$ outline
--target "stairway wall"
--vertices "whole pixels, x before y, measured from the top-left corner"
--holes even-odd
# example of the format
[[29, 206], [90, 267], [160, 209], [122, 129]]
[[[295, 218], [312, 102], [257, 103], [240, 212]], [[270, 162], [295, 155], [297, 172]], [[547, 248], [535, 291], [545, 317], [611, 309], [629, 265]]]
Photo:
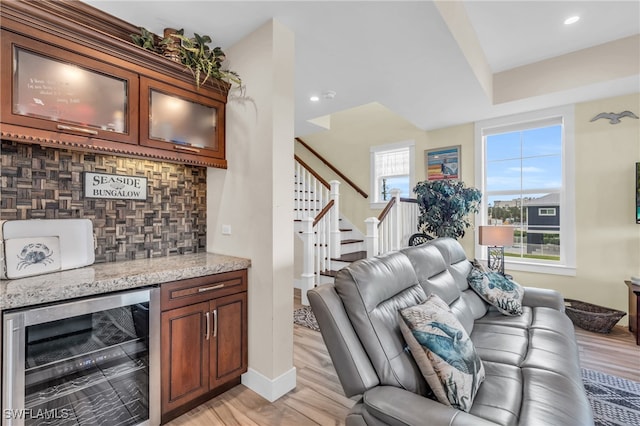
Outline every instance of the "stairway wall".
[[[372, 103], [330, 115], [331, 117], [331, 129], [302, 137], [303, 140], [341, 171], [367, 193], [370, 198], [365, 199], [347, 184], [343, 182], [340, 187], [341, 197], [341, 213], [347, 218], [362, 232], [366, 232], [364, 220], [369, 217], [378, 216], [382, 210], [370, 208], [371, 189], [370, 178], [370, 147], [410, 140], [415, 141], [415, 177], [417, 181], [425, 180], [424, 150], [436, 146], [427, 146], [429, 140], [426, 131], [420, 129], [378, 103]], [[294, 152], [327, 180], [335, 179], [343, 181], [304, 147], [296, 143]], [[449, 139], [448, 145], [459, 143]], [[472, 159], [472, 153], [465, 157], [463, 153], [463, 158]]]

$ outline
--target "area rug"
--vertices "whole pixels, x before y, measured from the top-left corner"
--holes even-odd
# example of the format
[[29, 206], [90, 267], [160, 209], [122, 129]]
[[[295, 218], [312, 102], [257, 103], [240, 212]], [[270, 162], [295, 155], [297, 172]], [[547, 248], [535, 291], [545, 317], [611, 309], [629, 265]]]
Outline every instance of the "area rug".
[[317, 321], [313, 312], [310, 306], [305, 306], [294, 310], [293, 318], [294, 316], [294, 324], [306, 327], [315, 331], [320, 331]]
[[640, 426], [640, 383], [628, 380], [596, 371], [582, 368], [582, 375], [583, 381], [588, 398], [591, 405], [596, 426]]
[[[618, 377], [593, 370], [581, 368], [582, 377], [588, 399], [591, 405], [596, 426], [640, 426], [640, 383]], [[319, 327], [310, 305], [294, 310], [294, 323], [319, 332]]]

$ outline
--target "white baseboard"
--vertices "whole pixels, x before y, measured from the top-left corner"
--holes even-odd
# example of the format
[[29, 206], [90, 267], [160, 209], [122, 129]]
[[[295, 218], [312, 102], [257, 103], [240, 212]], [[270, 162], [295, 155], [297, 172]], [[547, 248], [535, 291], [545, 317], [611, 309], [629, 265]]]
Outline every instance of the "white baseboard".
[[255, 370], [248, 368], [248, 371], [241, 376], [241, 383], [246, 386], [270, 402], [273, 402], [292, 390], [296, 387], [296, 368], [292, 367], [291, 369], [274, 379], [270, 379]]
[[294, 279], [294, 288], [299, 289], [303, 288], [302, 287], [302, 280], [300, 279]]

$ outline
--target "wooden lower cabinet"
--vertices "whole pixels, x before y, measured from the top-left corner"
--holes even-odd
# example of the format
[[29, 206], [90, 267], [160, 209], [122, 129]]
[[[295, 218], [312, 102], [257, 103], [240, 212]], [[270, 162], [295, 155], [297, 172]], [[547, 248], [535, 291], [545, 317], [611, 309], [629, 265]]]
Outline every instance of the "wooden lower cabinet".
[[[162, 423], [165, 423], [218, 394], [223, 392], [239, 383], [241, 374], [246, 372], [248, 359], [247, 342], [247, 310], [246, 269], [239, 276], [237, 271], [162, 285], [163, 303], [173, 295], [180, 295], [178, 304], [185, 305], [164, 310], [161, 314], [161, 379]], [[175, 300], [164, 305], [170, 306], [176, 304]], [[243, 283], [238, 285], [238, 277]]]

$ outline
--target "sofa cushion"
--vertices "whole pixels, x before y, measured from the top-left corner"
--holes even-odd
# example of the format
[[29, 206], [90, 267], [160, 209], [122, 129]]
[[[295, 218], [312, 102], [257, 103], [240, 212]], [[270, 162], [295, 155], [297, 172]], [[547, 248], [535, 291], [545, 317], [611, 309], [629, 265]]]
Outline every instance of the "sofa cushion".
[[500, 273], [489, 271], [484, 271], [477, 266], [473, 266], [468, 275], [467, 280], [471, 288], [477, 292], [483, 299], [506, 315], [522, 315], [522, 302], [524, 294], [523, 288], [517, 283], [508, 279]]
[[593, 425], [592, 411], [585, 393], [583, 384], [564, 375], [546, 370], [534, 368], [522, 368], [523, 386], [523, 402], [520, 414], [519, 424], [525, 426], [551, 425], [558, 426]]
[[482, 362], [476, 352], [472, 342], [463, 327], [453, 314], [446, 303], [436, 295], [432, 293], [423, 304], [399, 310], [401, 317], [400, 326], [403, 335], [408, 344], [412, 354], [424, 376], [439, 401], [443, 403], [468, 412], [473, 404], [473, 400], [481, 383], [484, 379], [485, 374]]
[[579, 358], [578, 347], [574, 339], [570, 340], [560, 333], [554, 331], [541, 329], [529, 329], [529, 347], [527, 355], [521, 366], [523, 368], [533, 368], [555, 372], [568, 377], [572, 377], [579, 385], [582, 381], [579, 365], [576, 361]]
[[526, 329], [531, 326], [533, 315], [533, 311], [531, 307], [527, 306], [523, 306], [523, 311], [522, 315], [516, 316], [506, 316], [494, 307], [489, 308], [483, 317], [476, 319], [475, 324], [487, 324], [502, 325]]
[[515, 366], [498, 363], [490, 362], [483, 360], [483, 364], [486, 376], [476, 396], [470, 413], [482, 418], [501, 425], [517, 425], [521, 408], [523, 396], [522, 392], [523, 384], [521, 369]]
[[526, 357], [528, 348], [528, 330], [515, 327], [489, 324], [476, 324], [470, 337], [475, 346], [476, 350], [483, 361], [489, 361], [503, 363], [519, 367]]
[[471, 268], [471, 265], [461, 244], [456, 240], [452, 238], [438, 238], [429, 242], [429, 244], [436, 247], [441, 253], [447, 265], [447, 268], [453, 277], [461, 292], [469, 288], [466, 278]]
[[461, 293], [460, 290], [456, 284], [454, 276], [449, 272], [447, 263], [437, 247], [429, 244], [425, 244], [420, 246], [411, 247], [401, 250], [409, 259], [415, 271], [417, 277], [424, 290], [427, 295], [434, 293], [436, 294], [449, 305], [459, 298]]
[[379, 379], [381, 385], [386, 385], [400, 387], [422, 395], [428, 395], [430, 390], [411, 355], [403, 349], [406, 345], [399, 328], [398, 310], [409, 306], [413, 306], [424, 301], [426, 296], [407, 257], [398, 251], [354, 262], [337, 273], [334, 286], [353, 328], [361, 343]]

